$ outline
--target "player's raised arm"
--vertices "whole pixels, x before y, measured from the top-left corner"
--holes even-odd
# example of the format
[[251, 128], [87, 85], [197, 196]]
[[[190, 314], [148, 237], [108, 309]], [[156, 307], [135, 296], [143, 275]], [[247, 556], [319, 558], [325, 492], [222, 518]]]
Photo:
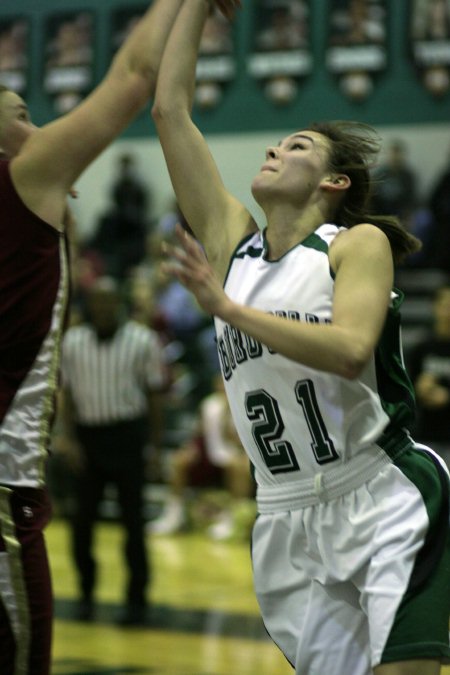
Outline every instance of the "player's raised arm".
[[[185, 0], [170, 35], [162, 60], [158, 80], [154, 106], [152, 112], [179, 205], [190, 226], [206, 248], [209, 260], [223, 279], [230, 255], [238, 242], [246, 233], [256, 227], [249, 213], [225, 188], [214, 160], [202, 135], [191, 119], [191, 113], [195, 82], [196, 63], [203, 27], [212, 3], [207, 0]], [[222, 10], [228, 4], [224, 0], [220, 3]], [[228, 5], [231, 9], [237, 3], [230, 1]]]
[[17, 190], [30, 209], [52, 225], [58, 226], [63, 212], [63, 199], [72, 185], [83, 171], [112, 140], [118, 136], [143, 108], [154, 91], [161, 56], [167, 36], [183, 0], [155, 0], [131, 32], [114, 58], [105, 78], [86, 100], [70, 113], [47, 125], [30, 133], [19, 154], [12, 162], [12, 175]]

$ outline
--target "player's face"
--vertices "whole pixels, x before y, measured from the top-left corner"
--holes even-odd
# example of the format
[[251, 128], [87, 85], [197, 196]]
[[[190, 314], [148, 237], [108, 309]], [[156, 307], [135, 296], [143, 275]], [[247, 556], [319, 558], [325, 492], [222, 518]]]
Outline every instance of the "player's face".
[[273, 197], [297, 201], [301, 204], [317, 189], [327, 172], [329, 147], [329, 142], [323, 135], [313, 131], [306, 130], [297, 132], [283, 139], [278, 145], [267, 148], [266, 153], [266, 160], [252, 183], [252, 191], [256, 200], [261, 203]]
[[22, 98], [12, 91], [0, 92], [0, 149], [7, 157], [12, 158], [18, 154], [22, 146], [27, 139], [36, 128], [32, 123], [29, 114], [28, 109]]
[[120, 319], [121, 305], [119, 295], [115, 291], [103, 289], [92, 289], [88, 297], [88, 310], [91, 323], [100, 334], [108, 335], [113, 333], [117, 327]]

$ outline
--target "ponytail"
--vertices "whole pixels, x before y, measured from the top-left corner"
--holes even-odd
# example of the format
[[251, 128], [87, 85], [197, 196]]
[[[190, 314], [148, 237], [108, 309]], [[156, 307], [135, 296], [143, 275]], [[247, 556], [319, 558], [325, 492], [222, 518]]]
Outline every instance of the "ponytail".
[[318, 132], [328, 139], [331, 147], [329, 161], [329, 167], [333, 172], [346, 174], [352, 183], [346, 191], [335, 215], [336, 224], [350, 228], [361, 223], [370, 223], [382, 230], [386, 235], [390, 243], [395, 264], [401, 263], [407, 256], [420, 250], [422, 243], [405, 229], [397, 217], [390, 215], [370, 214], [370, 204], [373, 188], [370, 170], [374, 165], [380, 148], [380, 139], [373, 128], [365, 124], [348, 121], [313, 123], [308, 129]]

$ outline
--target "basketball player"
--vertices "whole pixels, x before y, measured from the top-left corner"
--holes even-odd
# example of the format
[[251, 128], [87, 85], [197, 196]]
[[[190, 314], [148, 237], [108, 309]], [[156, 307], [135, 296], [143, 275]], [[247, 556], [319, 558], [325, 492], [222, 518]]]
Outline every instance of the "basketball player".
[[0, 162], [0, 456], [0, 672], [4, 675], [47, 675], [49, 671], [52, 615], [50, 579], [42, 531], [49, 518], [49, 502], [45, 486], [45, 461], [56, 386], [61, 337], [68, 298], [68, 274], [64, 226], [67, 196], [78, 176], [139, 113], [153, 91], [163, 45], [183, 0], [155, 0], [117, 54], [104, 80], [87, 99], [69, 114], [38, 130], [32, 123], [25, 102], [14, 92], [0, 87], [0, 149], [5, 160]]
[[407, 431], [414, 414], [413, 390], [403, 365], [399, 335], [400, 292], [393, 289], [393, 264], [420, 246], [394, 218], [369, 216], [366, 211], [370, 187], [369, 162], [377, 147], [370, 128], [352, 123], [316, 123], [289, 135], [266, 151], [266, 159], [252, 183], [252, 194], [265, 213], [268, 226], [260, 233], [248, 210], [227, 192], [204, 140], [190, 118], [197, 50], [208, 7], [207, 0], [185, 0], [163, 55], [153, 113], [180, 208], [207, 253], [184, 231], [179, 231], [180, 246], [167, 249], [173, 259], [167, 266], [195, 295], [203, 309], [215, 316], [218, 348], [226, 388], [235, 424], [256, 472], [258, 515], [253, 531], [252, 548], [255, 588], [266, 628], [299, 675], [438, 675], [441, 663], [450, 657], [448, 634], [450, 596], [449, 475], [433, 451], [417, 447]]

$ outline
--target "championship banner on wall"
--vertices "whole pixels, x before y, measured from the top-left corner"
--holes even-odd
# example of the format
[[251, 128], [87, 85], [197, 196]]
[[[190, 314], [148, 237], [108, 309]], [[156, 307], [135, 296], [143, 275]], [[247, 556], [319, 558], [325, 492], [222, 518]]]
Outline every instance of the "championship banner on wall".
[[147, 6], [140, 4], [125, 8], [121, 8], [113, 12], [111, 18], [112, 22], [110, 44], [112, 57], [122, 44], [135, 25], [145, 13]]
[[18, 17], [13, 19], [3, 20], [0, 21], [0, 83], [19, 94], [24, 95], [27, 87], [29, 56], [29, 23], [27, 19]]
[[[234, 52], [234, 40], [231, 23], [224, 18], [219, 12], [215, 11], [207, 18], [201, 41], [196, 75], [197, 79], [197, 85], [195, 97], [195, 104], [203, 108], [212, 108], [219, 104], [223, 94], [223, 87], [235, 77], [236, 68]], [[114, 51], [118, 49], [130, 31], [146, 10], [146, 6], [141, 5], [134, 8], [121, 9], [113, 13], [112, 47]]]
[[387, 68], [387, 8], [385, 0], [333, 0], [330, 14], [326, 60], [327, 69], [338, 78], [340, 87], [344, 94], [355, 101], [366, 99], [373, 89], [375, 77]]
[[299, 80], [311, 72], [313, 63], [310, 45], [309, 19], [310, 15], [310, 2], [306, 0], [258, 0], [255, 4], [252, 51], [247, 61], [247, 69], [250, 75], [262, 83], [266, 97], [277, 105], [286, 105], [292, 102], [297, 94]]
[[94, 23], [93, 12], [83, 11], [55, 15], [48, 19], [46, 25], [44, 56], [44, 76], [43, 81], [44, 89], [53, 99], [55, 111], [59, 114], [67, 113], [77, 105], [93, 86], [93, 73], [94, 51], [93, 41]]
[[222, 98], [224, 87], [235, 77], [236, 69], [235, 46], [232, 24], [223, 17], [216, 9], [206, 21], [200, 44], [199, 56], [197, 65], [196, 76], [197, 83], [195, 95], [195, 104], [201, 108], [213, 108], [219, 104]]
[[430, 93], [436, 96], [441, 96], [447, 93], [450, 87], [450, 0], [411, 0], [410, 35], [410, 41], [412, 56], [419, 78]]

